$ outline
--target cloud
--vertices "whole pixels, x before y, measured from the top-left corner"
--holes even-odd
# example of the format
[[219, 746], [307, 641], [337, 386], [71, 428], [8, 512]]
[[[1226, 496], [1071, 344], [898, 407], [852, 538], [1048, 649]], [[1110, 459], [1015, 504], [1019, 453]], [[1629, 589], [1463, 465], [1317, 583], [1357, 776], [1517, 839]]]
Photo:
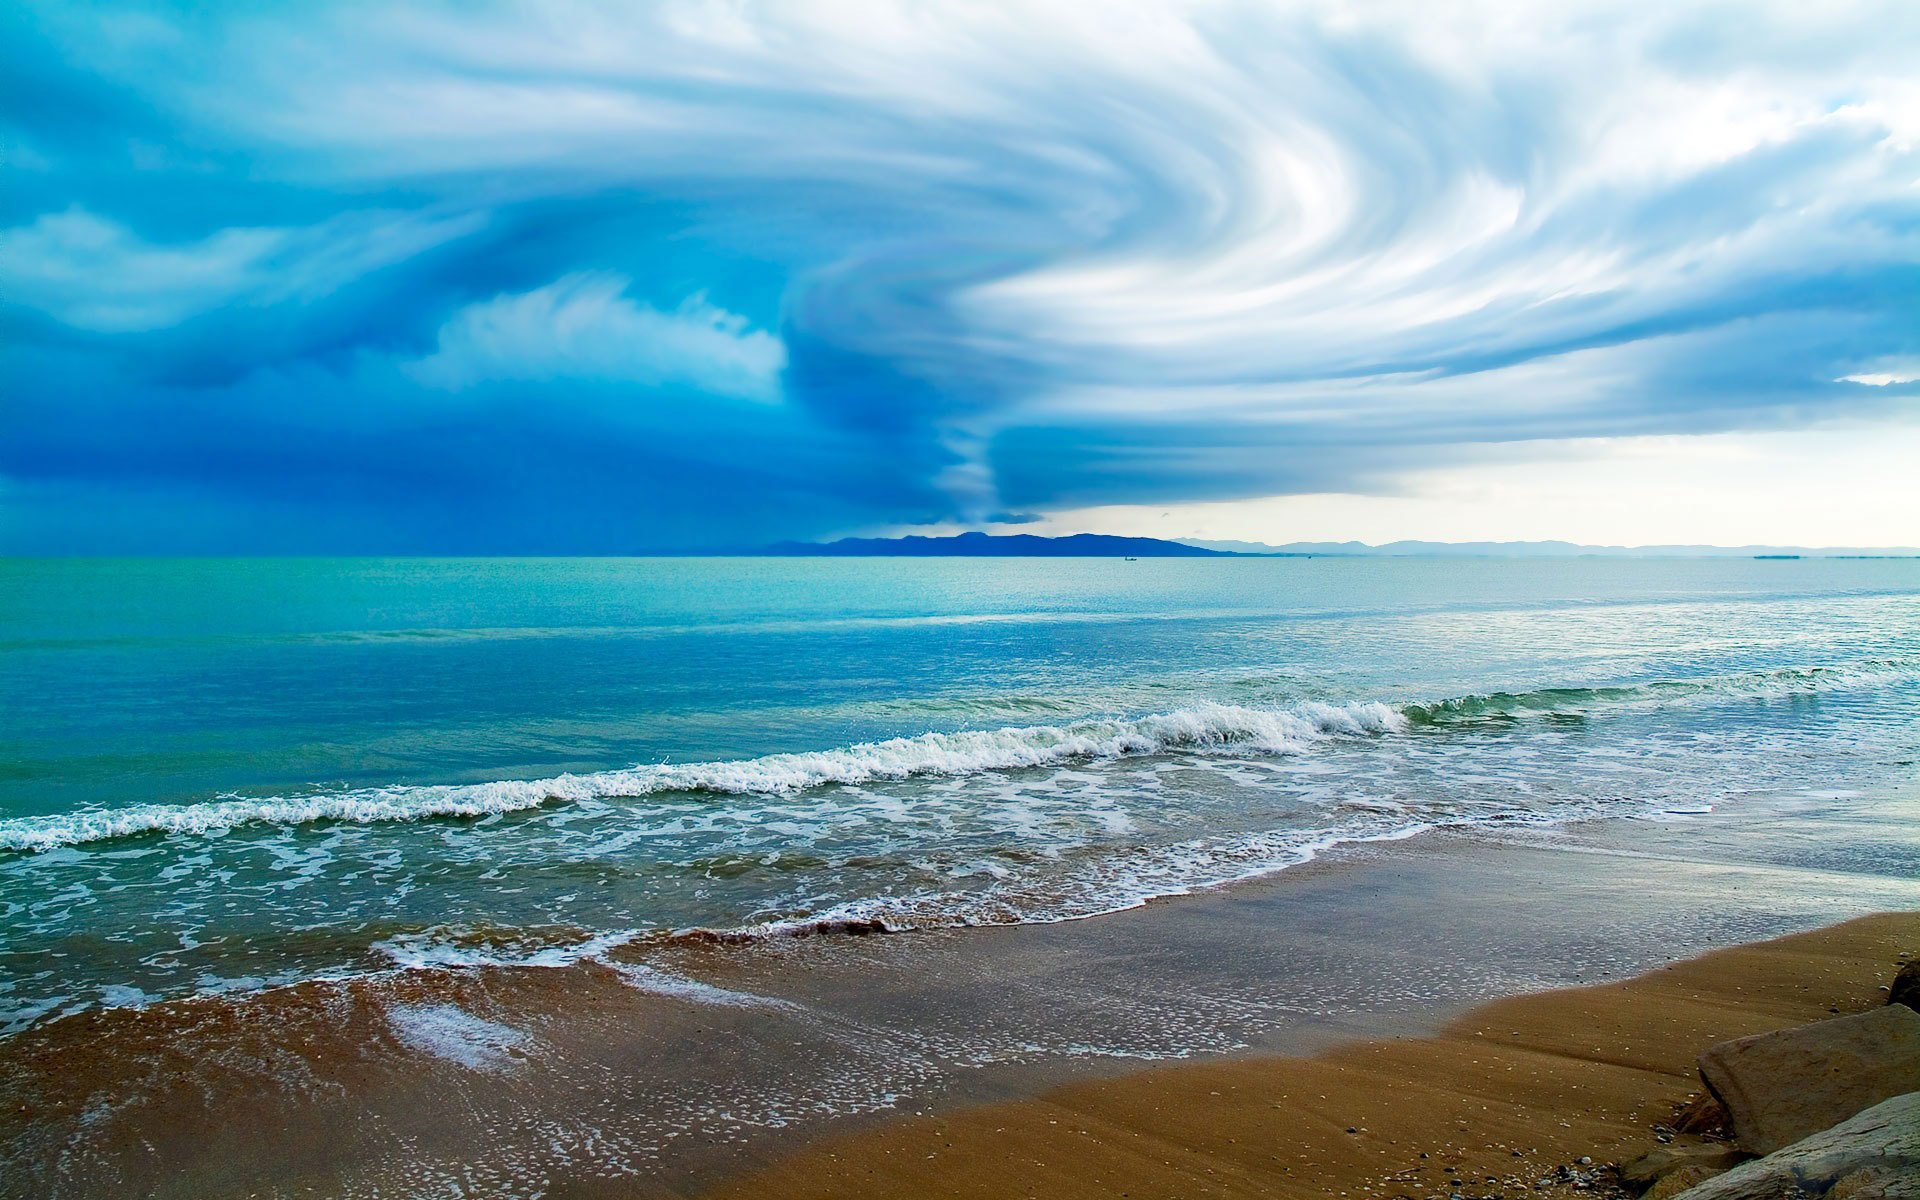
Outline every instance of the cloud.
[[427, 386], [457, 391], [492, 381], [547, 382], [574, 380], [639, 384], [651, 388], [680, 385], [726, 397], [767, 401], [779, 399], [779, 377], [787, 358], [778, 337], [750, 328], [745, 318], [718, 308], [697, 294], [666, 312], [632, 302], [625, 294], [631, 282], [618, 274], [572, 274], [535, 290], [498, 297], [461, 309], [440, 329], [434, 353], [404, 365], [410, 376]]
[[155, 243], [143, 239], [126, 226], [75, 206], [0, 232], [0, 276], [7, 280], [6, 301], [43, 311], [62, 323], [99, 333], [135, 333], [164, 328], [225, 306], [270, 304], [317, 298], [390, 263], [406, 259], [476, 228], [472, 218], [438, 219], [400, 214], [350, 213], [309, 228], [222, 228], [183, 243]]
[[1884, 369], [1857, 372], [1839, 377], [1836, 382], [1849, 383], [1878, 388], [1883, 388], [1920, 382], [1920, 359], [1903, 362], [1880, 364]]
[[[1892, 420], [1912, 401], [1908, 366], [1920, 353], [1920, 10], [1898, 3], [1686, 5], [1357, 2], [837, 3], [752, 7], [696, 0], [637, 6], [579, 0], [454, 6], [422, 0], [379, 8], [321, 3], [292, 11], [164, 5], [122, 21], [69, 5], [29, 4], [0, 51], [24, 85], [0, 132], [36, 164], [0, 208], [0, 283], [14, 413], [53, 413], [79, 360], [109, 411], [218, 393], [222, 409], [294, 404], [289, 379], [323, 397], [376, 393], [392, 425], [379, 444], [329, 440], [339, 478], [359, 478], [366, 461], [459, 439], [497, 454], [441, 486], [514, 498], [516, 442], [476, 428], [512, 403], [519, 419], [612, 445], [687, 410], [725, 415], [724, 434], [669, 441], [689, 480], [723, 477], [780, 499], [746, 509], [716, 501], [704, 536], [723, 541], [1088, 507], [1218, 502], [1302, 492], [1391, 491], [1409, 470], [1479, 461], [1492, 447], [1616, 437], [1699, 437]], [[122, 460], [61, 427], [59, 462], [109, 485]], [[831, 465], [831, 480], [788, 471], [790, 461]]]
[[230, 302], [264, 282], [263, 261], [285, 242], [284, 232], [270, 229], [226, 229], [190, 245], [163, 248], [145, 244], [124, 227], [78, 209], [42, 216], [26, 227], [7, 230], [0, 238], [0, 271], [8, 281], [9, 299], [43, 309], [67, 324], [102, 332], [138, 331], [169, 325], [212, 306]]

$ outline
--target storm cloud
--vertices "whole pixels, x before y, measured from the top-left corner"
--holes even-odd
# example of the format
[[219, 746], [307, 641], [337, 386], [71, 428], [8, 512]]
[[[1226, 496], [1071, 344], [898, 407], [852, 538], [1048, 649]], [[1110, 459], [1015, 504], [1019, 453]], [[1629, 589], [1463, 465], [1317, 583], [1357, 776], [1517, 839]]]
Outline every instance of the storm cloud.
[[1900, 3], [1807, 5], [1034, 4], [17, 5], [5, 21], [0, 228], [0, 549], [607, 551], [716, 546], [1072, 509], [1386, 488], [1397, 473], [1531, 441], [1801, 428], [1912, 412], [1920, 368], [1920, 10]]

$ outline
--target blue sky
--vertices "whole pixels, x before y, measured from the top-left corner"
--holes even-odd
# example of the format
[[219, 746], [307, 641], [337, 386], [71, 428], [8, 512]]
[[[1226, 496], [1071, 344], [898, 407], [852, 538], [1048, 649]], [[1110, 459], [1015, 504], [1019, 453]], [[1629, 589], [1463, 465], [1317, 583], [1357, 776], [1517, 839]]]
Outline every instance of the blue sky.
[[0, 551], [595, 552], [755, 544], [780, 538], [984, 527], [1258, 538], [1565, 536], [1598, 541], [1920, 542], [1920, 139], [1920, 8], [1910, 5], [1102, 4], [24, 4], [0, 15]]

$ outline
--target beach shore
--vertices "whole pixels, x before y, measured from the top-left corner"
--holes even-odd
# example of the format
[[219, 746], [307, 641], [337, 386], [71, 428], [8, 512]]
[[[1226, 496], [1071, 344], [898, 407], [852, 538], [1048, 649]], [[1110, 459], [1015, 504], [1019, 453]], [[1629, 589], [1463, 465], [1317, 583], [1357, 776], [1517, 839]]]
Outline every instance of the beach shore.
[[[1650, 1124], [1692, 1086], [1692, 1056], [1714, 1040], [1873, 1004], [1899, 950], [1920, 947], [1920, 882], [1902, 867], [1910, 801], [1901, 795], [1872, 820], [1794, 798], [1666, 822], [1599, 822], [1559, 829], [1448, 833], [1347, 850], [1268, 876], [1083, 922], [666, 947], [550, 966], [423, 968], [77, 1014], [0, 1041], [0, 1196], [67, 1197], [483, 1194], [631, 1200], [697, 1196], [1453, 1195], [1464, 1175], [1535, 1183], [1578, 1160], [1652, 1148]], [[1786, 935], [1804, 936], [1674, 966], [1675, 960]], [[1910, 914], [1835, 926], [1873, 912]]]
[[1636, 1156], [1655, 1145], [1654, 1128], [1700, 1088], [1694, 1057], [1711, 1043], [1881, 1005], [1898, 956], [1920, 951], [1920, 912], [1867, 916], [1815, 931], [1719, 950], [1620, 982], [1501, 999], [1474, 1008], [1435, 1034], [1362, 1041], [1304, 1057], [1262, 1056], [1159, 1068], [1061, 1087], [1032, 1098], [916, 1118], [822, 1142], [714, 1190], [714, 1197], [933, 1197], [1464, 1196], [1605, 1194], [1605, 1179], [1576, 1185], [1583, 1159], [1597, 1166]]

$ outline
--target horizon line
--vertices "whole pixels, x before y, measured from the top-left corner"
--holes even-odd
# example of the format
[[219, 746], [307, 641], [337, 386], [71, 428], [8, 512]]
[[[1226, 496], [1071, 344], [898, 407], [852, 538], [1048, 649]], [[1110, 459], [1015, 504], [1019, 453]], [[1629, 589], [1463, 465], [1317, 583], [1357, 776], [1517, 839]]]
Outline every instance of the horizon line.
[[[1640, 554], [1674, 558], [1734, 556], [1738, 555], [1908, 559], [1920, 557], [1920, 546], [1829, 545], [1819, 546], [1781, 543], [1585, 543], [1562, 539], [1461, 539], [1400, 538], [1377, 543], [1351, 539], [1299, 539], [1287, 542], [1267, 542], [1244, 538], [1169, 537], [1084, 531], [1070, 534], [994, 533], [978, 529], [950, 534], [850, 535], [820, 541], [783, 540], [751, 545], [722, 545], [586, 550], [468, 549], [427, 550], [369, 549], [351, 550], [241, 550], [0, 553], [0, 561], [76, 560], [309, 559], [575, 559], [767, 557], [834, 557], [816, 552], [844, 543], [951, 542], [962, 538], [1023, 539], [1050, 542], [1097, 539], [1173, 545], [1208, 551], [1222, 557], [1359, 557], [1404, 546], [1410, 549], [1386, 557], [1509, 557], [1493, 552], [1503, 548], [1565, 547], [1556, 557], [1599, 557]], [[1474, 553], [1469, 547], [1487, 547], [1488, 553]], [[953, 555], [957, 557], [999, 557], [995, 555]], [[1412, 547], [1433, 547], [1427, 553]]]

